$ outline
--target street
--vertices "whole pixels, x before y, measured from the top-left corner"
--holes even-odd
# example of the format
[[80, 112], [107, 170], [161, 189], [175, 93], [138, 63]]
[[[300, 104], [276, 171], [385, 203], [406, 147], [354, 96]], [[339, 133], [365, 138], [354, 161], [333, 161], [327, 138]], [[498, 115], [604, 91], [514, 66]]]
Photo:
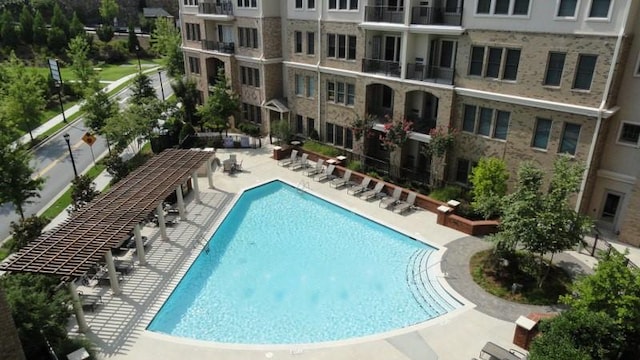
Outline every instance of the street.
[[[82, 137], [88, 130], [84, 123], [84, 119], [80, 117], [60, 132], [51, 137], [33, 152], [32, 166], [35, 170], [33, 174], [46, 178], [43, 188], [40, 192], [41, 198], [32, 198], [33, 203], [25, 205], [25, 217], [37, 213], [53, 200], [70, 184], [74, 177], [73, 169], [67, 143], [63, 137], [64, 133], [69, 133], [69, 141], [78, 173], [80, 174], [93, 165], [93, 156], [97, 159], [108, 151], [105, 139], [98, 135], [97, 140], [92, 147], [83, 142]], [[19, 216], [14, 210], [13, 205], [5, 203], [0, 208], [0, 242], [10, 235], [10, 222], [19, 220]], [[173, 94], [166, 72], [162, 72], [162, 80], [165, 98]], [[118, 104], [123, 107], [132, 92], [127, 88], [116, 95]], [[154, 72], [149, 74], [158, 97], [161, 97], [160, 84], [158, 74]]]

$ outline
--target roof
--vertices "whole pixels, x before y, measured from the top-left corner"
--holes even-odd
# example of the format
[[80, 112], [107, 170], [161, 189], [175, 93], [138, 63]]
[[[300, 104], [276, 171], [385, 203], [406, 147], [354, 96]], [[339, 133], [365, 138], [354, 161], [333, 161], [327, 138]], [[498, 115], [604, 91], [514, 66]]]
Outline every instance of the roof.
[[290, 111], [286, 104], [286, 101], [274, 98], [268, 101], [263, 106], [269, 109], [281, 113], [285, 113]]
[[100, 196], [75, 213], [67, 220], [52, 230], [45, 233], [15, 254], [7, 261], [0, 265], [1, 270], [47, 274], [62, 276], [80, 276], [101, 260], [108, 249], [117, 247], [127, 238], [137, 224], [143, 222], [153, 210], [181, 184], [185, 183], [192, 173], [215, 155], [211, 152], [203, 151], [169, 149], [151, 158], [142, 166], [112, 187], [110, 191]]
[[145, 7], [144, 9], [143, 7], [143, 16], [146, 18], [154, 18], [165, 17], [169, 17], [173, 18], [173, 16], [165, 10], [162, 8], [149, 8]]

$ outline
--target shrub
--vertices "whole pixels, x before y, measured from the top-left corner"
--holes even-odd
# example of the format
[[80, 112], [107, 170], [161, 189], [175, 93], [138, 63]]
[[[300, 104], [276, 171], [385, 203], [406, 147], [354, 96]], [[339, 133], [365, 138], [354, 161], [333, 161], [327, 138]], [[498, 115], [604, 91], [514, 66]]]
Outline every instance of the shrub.
[[333, 157], [337, 156], [341, 154], [340, 150], [328, 145], [317, 142], [312, 141], [308, 141], [303, 144], [303, 149], [308, 151], [324, 155], [324, 156]]
[[96, 34], [98, 38], [98, 39], [106, 43], [112, 40], [112, 39], [114, 35], [114, 30], [112, 26], [108, 25], [100, 25], [96, 30]]
[[98, 56], [99, 60], [105, 61], [107, 63], [111, 64], [116, 63], [120, 63], [126, 61], [128, 57], [127, 43], [123, 40], [107, 43], [103, 42], [99, 42], [97, 45], [99, 54]]
[[458, 186], [453, 185], [449, 185], [442, 188], [435, 189], [428, 195], [432, 198], [444, 202], [454, 199], [462, 199], [465, 193], [464, 189]]
[[54, 52], [60, 54], [64, 52], [67, 46], [67, 37], [62, 29], [56, 27], [52, 27], [48, 32], [47, 41], [48, 48]]
[[360, 172], [362, 169], [362, 164], [360, 161], [356, 160], [352, 161], [349, 161], [347, 165], [347, 168], [354, 171]]

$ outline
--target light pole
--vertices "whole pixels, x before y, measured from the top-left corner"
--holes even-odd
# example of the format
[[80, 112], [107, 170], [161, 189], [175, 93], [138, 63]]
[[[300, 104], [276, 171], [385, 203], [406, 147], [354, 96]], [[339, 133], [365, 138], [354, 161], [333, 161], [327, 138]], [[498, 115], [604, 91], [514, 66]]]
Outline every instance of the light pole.
[[78, 175], [74, 159], [72, 151], [70, 144], [70, 135], [67, 133], [66, 132], [63, 136], [64, 140], [66, 141], [69, 153], [73, 168], [75, 178], [79, 177], [78, 176]]
[[139, 69], [139, 73], [141, 73], [141, 65], [139, 53], [140, 48], [137, 44], [135, 47], [137, 60], [138, 61]]
[[158, 72], [160, 84], [162, 98], [163, 102], [165, 100], [165, 96], [163, 86], [161, 72], [161, 70], [158, 70]]

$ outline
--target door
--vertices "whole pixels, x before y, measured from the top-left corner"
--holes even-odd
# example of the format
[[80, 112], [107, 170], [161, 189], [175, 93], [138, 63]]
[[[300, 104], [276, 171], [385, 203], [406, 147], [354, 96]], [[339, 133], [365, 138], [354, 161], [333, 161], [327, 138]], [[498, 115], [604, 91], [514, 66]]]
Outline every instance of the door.
[[384, 60], [388, 61], [399, 62], [400, 58], [400, 51], [401, 37], [395, 36], [385, 36]]
[[218, 33], [219, 41], [225, 43], [232, 43], [234, 42], [233, 37], [233, 27], [229, 26], [225, 26], [219, 25], [218, 29]]
[[605, 196], [603, 202], [602, 210], [599, 219], [602, 226], [610, 229], [615, 230], [618, 217], [623, 198], [623, 194], [618, 192], [610, 191], [606, 191]]

